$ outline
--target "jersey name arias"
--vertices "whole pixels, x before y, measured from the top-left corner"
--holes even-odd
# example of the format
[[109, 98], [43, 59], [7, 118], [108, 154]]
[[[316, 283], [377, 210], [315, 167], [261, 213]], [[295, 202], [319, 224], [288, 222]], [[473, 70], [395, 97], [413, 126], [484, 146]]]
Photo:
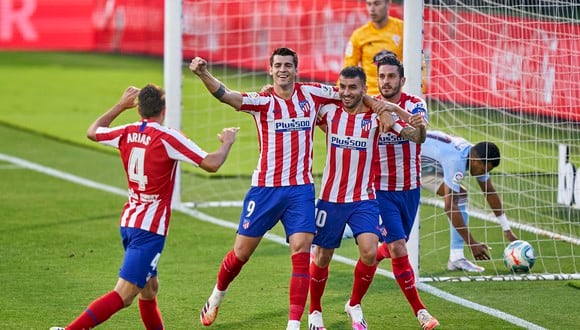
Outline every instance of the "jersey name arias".
[[98, 128], [96, 136], [99, 143], [119, 149], [120, 155], [126, 172], [128, 188], [128, 200], [124, 207], [121, 217], [120, 226], [141, 229], [165, 236], [168, 231], [171, 213], [171, 202], [178, 160], [198, 166], [208, 154], [180, 132], [160, 125], [158, 123], [142, 121], [136, 123], [109, 128], [105, 127]]

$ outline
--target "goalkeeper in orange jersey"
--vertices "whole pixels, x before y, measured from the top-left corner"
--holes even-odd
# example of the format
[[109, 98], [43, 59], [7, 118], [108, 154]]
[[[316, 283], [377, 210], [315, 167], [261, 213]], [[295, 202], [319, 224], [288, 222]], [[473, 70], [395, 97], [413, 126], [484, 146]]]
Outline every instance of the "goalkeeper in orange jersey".
[[397, 18], [388, 16], [388, 13], [391, 0], [366, 0], [366, 7], [371, 20], [367, 23], [355, 30], [351, 35], [345, 51], [345, 55], [344, 66], [361, 66], [367, 75], [367, 95], [379, 95], [379, 89], [377, 83], [377, 68], [373, 59], [376, 54], [383, 50], [391, 51], [396, 54], [399, 59], [402, 59], [403, 53], [403, 21]]
[[[377, 81], [377, 68], [374, 58], [377, 54], [383, 51], [389, 51], [393, 53], [402, 61], [403, 59], [403, 20], [388, 15], [391, 0], [366, 0], [366, 7], [371, 20], [354, 31], [351, 35], [345, 51], [344, 66], [361, 66], [367, 76], [367, 95], [377, 95], [380, 93]], [[426, 69], [425, 62], [422, 65], [422, 90], [425, 91]]]

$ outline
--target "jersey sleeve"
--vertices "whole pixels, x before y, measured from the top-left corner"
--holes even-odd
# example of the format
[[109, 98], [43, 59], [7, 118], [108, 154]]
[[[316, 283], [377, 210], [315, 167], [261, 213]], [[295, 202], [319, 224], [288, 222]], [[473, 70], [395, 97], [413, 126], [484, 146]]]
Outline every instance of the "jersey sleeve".
[[345, 49], [344, 60], [344, 66], [358, 66], [361, 61], [362, 55], [358, 34], [357, 31], [359, 30], [355, 30], [351, 35]]
[[105, 127], [98, 127], [96, 131], [96, 141], [101, 144], [116, 148], [118, 149], [120, 144], [120, 140], [124, 133], [125, 129], [128, 125], [120, 125], [122, 126], [111, 127], [113, 128]]
[[184, 135], [176, 130], [169, 129], [162, 141], [164, 147], [170, 159], [172, 159], [189, 163], [197, 167], [205, 158], [208, 153], [202, 149], [194, 142], [189, 139]]
[[268, 105], [271, 101], [272, 97], [270, 93], [266, 92], [252, 92], [248, 93], [242, 93], [242, 104], [239, 111], [244, 112], [250, 113], [255, 112], [262, 112], [268, 110]]

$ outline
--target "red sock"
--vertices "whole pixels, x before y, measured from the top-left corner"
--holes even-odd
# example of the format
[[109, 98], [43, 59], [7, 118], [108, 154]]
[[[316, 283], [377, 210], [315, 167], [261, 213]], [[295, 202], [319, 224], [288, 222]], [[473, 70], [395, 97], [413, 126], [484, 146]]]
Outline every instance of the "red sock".
[[156, 298], [151, 300], [145, 300], [139, 299], [139, 307], [141, 318], [147, 330], [163, 330], [164, 328], [162, 319], [160, 311], [158, 307]]
[[397, 282], [416, 315], [418, 310], [426, 308], [422, 302], [419, 296], [418, 291], [415, 285], [415, 279], [413, 270], [408, 258], [408, 255], [397, 258], [392, 258], [392, 265], [393, 273]]
[[377, 262], [372, 266], [365, 265], [359, 258], [355, 267], [354, 272], [354, 280], [353, 287], [350, 300], [350, 305], [354, 306], [361, 303], [362, 298], [366, 293], [371, 284], [377, 267]]
[[111, 317], [111, 316], [124, 307], [124, 303], [120, 295], [116, 291], [112, 291], [93, 301], [82, 314], [81, 314], [65, 328], [68, 330], [79, 330], [90, 329], [104, 322]]
[[310, 280], [309, 268], [310, 254], [309, 252], [300, 252], [292, 255], [292, 271], [289, 288], [289, 297], [290, 303], [289, 316], [289, 320], [295, 320], [300, 321], [305, 307], [308, 295]]
[[309, 314], [316, 310], [322, 312], [321, 302], [321, 298], [323, 294], [328, 277], [329, 271], [329, 267], [321, 268], [317, 266], [313, 261], [310, 265], [310, 305]]
[[377, 263], [384, 259], [388, 258], [392, 258], [391, 257], [388, 247], [388, 244], [386, 243], [382, 243], [378, 248], [376, 257]]
[[239, 273], [246, 262], [244, 262], [237, 258], [233, 250], [231, 250], [224, 258], [221, 264], [220, 269], [218, 273], [217, 280], [217, 286], [218, 290], [225, 291], [229, 285], [235, 278]]

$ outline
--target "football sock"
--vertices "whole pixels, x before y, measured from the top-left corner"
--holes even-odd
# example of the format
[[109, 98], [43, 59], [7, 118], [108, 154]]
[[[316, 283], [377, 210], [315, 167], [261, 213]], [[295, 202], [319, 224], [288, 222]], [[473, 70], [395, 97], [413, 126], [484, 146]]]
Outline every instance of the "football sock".
[[328, 277], [329, 271], [329, 267], [319, 268], [313, 261], [310, 265], [310, 303], [309, 314], [316, 310], [322, 312], [321, 302], [321, 298], [323, 294]]
[[[460, 234], [457, 231], [453, 225], [451, 225], [450, 236], [451, 234], [451, 239], [450, 248], [456, 250], [460, 249], [463, 250], [464, 246], [464, 241]], [[458, 208], [462, 216], [465, 226], [468, 226], [469, 220], [469, 216], [467, 210], [467, 201], [465, 198], [458, 201]], [[453, 262], [457, 259], [452, 259]]]
[[224, 258], [221, 264], [220, 269], [218, 273], [217, 280], [217, 288], [221, 291], [226, 291], [229, 285], [235, 278], [239, 273], [246, 262], [244, 262], [237, 258], [235, 254], [233, 248]]
[[289, 320], [293, 320], [300, 321], [305, 307], [308, 295], [310, 280], [309, 268], [310, 254], [309, 252], [300, 252], [292, 255], [292, 272], [289, 287], [289, 297], [290, 303], [289, 316]]
[[86, 310], [67, 326], [66, 329], [71, 330], [76, 330], [91, 329], [109, 319], [111, 316], [124, 307], [124, 303], [120, 295], [115, 290], [108, 293], [95, 300], [88, 306]]
[[164, 328], [161, 313], [158, 307], [156, 298], [151, 300], [147, 300], [139, 299], [139, 307], [141, 318], [147, 330], [163, 330]]
[[355, 267], [354, 272], [354, 280], [353, 287], [350, 300], [350, 306], [354, 306], [361, 303], [362, 298], [366, 293], [373, 279], [377, 266], [376, 261], [373, 266], [369, 266], [365, 264], [359, 259]]
[[419, 296], [418, 291], [415, 285], [415, 278], [413, 270], [408, 258], [408, 255], [404, 255], [406, 256], [391, 259], [392, 265], [393, 273], [398, 284], [413, 310], [415, 315], [417, 315], [417, 312], [421, 309], [426, 309]]
[[376, 259], [377, 263], [384, 259], [389, 258], [391, 258], [390, 252], [388, 248], [388, 244], [387, 243], [383, 243], [377, 248], [377, 252]]

